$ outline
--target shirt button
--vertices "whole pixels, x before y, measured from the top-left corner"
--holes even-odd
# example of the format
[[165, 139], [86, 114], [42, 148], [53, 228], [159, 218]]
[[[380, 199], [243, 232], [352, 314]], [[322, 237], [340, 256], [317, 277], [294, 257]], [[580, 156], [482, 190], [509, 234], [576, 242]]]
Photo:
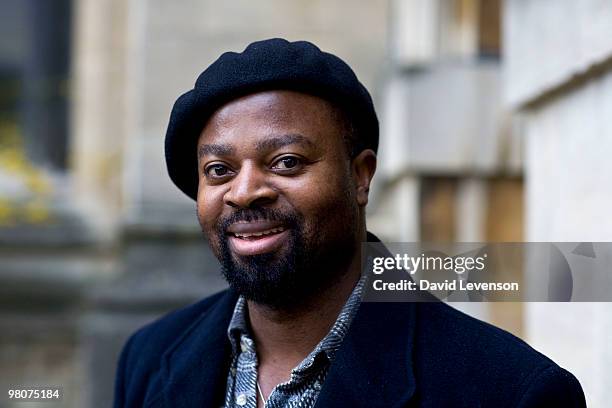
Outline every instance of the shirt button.
[[248, 347], [246, 343], [245, 342], [241, 342], [241, 350], [242, 352], [246, 352], [248, 351]]
[[247, 396], [244, 394], [240, 394], [236, 397], [236, 401], [237, 405], [242, 406], [246, 405], [247, 401]]

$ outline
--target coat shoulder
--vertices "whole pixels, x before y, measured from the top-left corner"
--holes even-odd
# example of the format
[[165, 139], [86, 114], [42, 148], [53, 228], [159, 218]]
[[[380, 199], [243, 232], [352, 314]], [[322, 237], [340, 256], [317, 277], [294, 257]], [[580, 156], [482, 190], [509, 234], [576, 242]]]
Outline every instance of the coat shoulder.
[[517, 365], [529, 365], [554, 364], [549, 358], [540, 353], [516, 336], [502, 329], [468, 315], [442, 302], [431, 302], [429, 303], [420, 303], [417, 308], [417, 331], [421, 339], [428, 338], [427, 343], [420, 344], [426, 348], [428, 343], [431, 347], [444, 347], [444, 350], [450, 354], [469, 360], [475, 359], [480, 360], [485, 364], [494, 364], [509, 360]]
[[148, 354], [146, 353], [156, 354], [171, 347], [173, 343], [199, 319], [203, 315], [223, 298], [228, 294], [229, 290], [224, 290], [201, 300], [195, 303], [170, 312], [137, 330], [128, 341], [140, 350], [140, 353]]
[[163, 355], [182, 339], [198, 321], [225, 298], [231, 295], [229, 291], [225, 290], [192, 304], [168, 313], [160, 318], [144, 326], [132, 334], [124, 346], [119, 359], [116, 373], [115, 386], [115, 407], [134, 406], [143, 406], [142, 398], [147, 395], [157, 393], [153, 388], [159, 388], [159, 376]]
[[[506, 402], [508, 406], [540, 406], [544, 402], [555, 403], [550, 398], [560, 398], [561, 404], [557, 406], [585, 407], [583, 392], [577, 379], [570, 373], [517, 337], [506, 331], [472, 317], [442, 302], [418, 303], [416, 316], [415, 359], [416, 376], [422, 378], [420, 382], [426, 389], [435, 384], [435, 388], [444, 387], [458, 400], [464, 401], [472, 397], [480, 403], [484, 401], [494, 402], [499, 406], [500, 401]], [[431, 389], [424, 393], [429, 395], [435, 389]]]

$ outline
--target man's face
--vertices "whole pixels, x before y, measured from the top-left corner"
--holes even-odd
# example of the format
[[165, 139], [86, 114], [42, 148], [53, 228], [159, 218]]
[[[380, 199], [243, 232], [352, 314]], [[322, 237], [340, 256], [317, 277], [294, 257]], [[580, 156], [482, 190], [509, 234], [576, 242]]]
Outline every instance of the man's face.
[[343, 137], [345, 130], [334, 109], [327, 101], [310, 95], [288, 91], [272, 91], [253, 94], [233, 101], [223, 106], [209, 119], [198, 141], [199, 187], [197, 205], [199, 222], [223, 268], [223, 272], [231, 286], [248, 299], [272, 306], [284, 307], [302, 301], [340, 277], [355, 253], [359, 241], [360, 207], [366, 204], [357, 200], [356, 181]]

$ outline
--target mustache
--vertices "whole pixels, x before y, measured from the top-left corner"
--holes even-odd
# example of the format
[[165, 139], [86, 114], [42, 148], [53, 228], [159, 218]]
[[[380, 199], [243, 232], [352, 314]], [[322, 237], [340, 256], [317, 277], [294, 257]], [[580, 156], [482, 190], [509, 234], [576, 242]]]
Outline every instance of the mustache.
[[238, 209], [229, 215], [220, 219], [217, 224], [217, 233], [224, 234], [231, 225], [237, 222], [266, 221], [270, 221], [281, 222], [285, 227], [290, 228], [298, 225], [300, 219], [299, 215], [293, 212], [282, 210], [266, 208], [260, 208]]

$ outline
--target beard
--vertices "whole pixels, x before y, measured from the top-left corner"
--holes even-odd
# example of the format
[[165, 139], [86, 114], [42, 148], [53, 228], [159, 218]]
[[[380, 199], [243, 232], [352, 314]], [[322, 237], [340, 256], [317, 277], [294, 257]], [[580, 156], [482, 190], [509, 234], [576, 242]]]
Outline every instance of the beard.
[[[218, 245], [217, 256], [221, 264], [222, 273], [232, 289], [247, 299], [274, 309], [289, 309], [299, 307], [341, 278], [347, 272], [349, 264], [357, 249], [354, 232], [356, 225], [356, 219], [347, 220], [345, 227], [336, 237], [321, 237], [319, 226], [307, 229], [302, 215], [297, 212], [259, 207], [250, 209], [240, 209], [219, 221], [214, 232]], [[238, 256], [231, 252], [227, 230], [230, 225], [239, 221], [254, 221], [261, 220], [280, 222], [288, 233], [287, 242], [275, 252], [246, 256]]]

